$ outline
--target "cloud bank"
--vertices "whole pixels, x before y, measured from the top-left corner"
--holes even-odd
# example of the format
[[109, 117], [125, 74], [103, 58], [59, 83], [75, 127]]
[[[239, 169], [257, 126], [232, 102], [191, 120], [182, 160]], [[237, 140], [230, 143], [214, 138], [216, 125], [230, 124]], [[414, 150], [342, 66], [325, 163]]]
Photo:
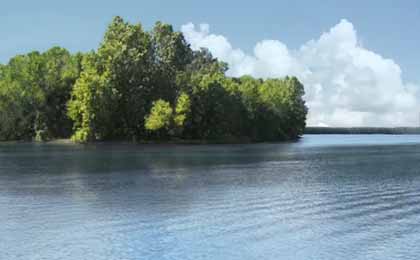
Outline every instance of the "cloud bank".
[[208, 48], [214, 56], [229, 64], [228, 75], [236, 77], [244, 75], [250, 75], [263, 78], [282, 77], [289, 75], [297, 76], [305, 86], [305, 99], [309, 108], [308, 125], [313, 126], [411, 126], [418, 125], [420, 108], [418, 86], [404, 82], [401, 77], [401, 68], [391, 59], [387, 59], [376, 53], [363, 47], [358, 40], [357, 33], [352, 24], [346, 20], [341, 21], [317, 39], [308, 41], [296, 50], [292, 50], [279, 40], [262, 40], [255, 45], [253, 54], [248, 54], [241, 50], [233, 47], [225, 36], [210, 33], [209, 25], [203, 24], [196, 26], [191, 23], [182, 26], [181, 30], [193, 49]]

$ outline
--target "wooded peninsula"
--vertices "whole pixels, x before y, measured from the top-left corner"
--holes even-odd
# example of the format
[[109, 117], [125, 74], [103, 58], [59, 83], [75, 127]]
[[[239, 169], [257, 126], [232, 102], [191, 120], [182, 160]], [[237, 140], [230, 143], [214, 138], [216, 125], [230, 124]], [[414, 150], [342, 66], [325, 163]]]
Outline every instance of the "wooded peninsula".
[[295, 76], [281, 79], [257, 79], [250, 76], [235, 78], [226, 76], [227, 64], [217, 60], [207, 49], [192, 50], [181, 32], [174, 31], [171, 25], [157, 22], [152, 30], [146, 32], [140, 24], [131, 24], [116, 16], [109, 26], [98, 49], [87, 53], [71, 53], [64, 48], [54, 47], [42, 53], [36, 51], [14, 57], [5, 65], [0, 64], [0, 140], [50, 140], [60, 138], [70, 138], [76, 142], [108, 141], [113, 140], [136, 141], [197, 140], [229, 142], [241, 140], [245, 142], [275, 141], [294, 140], [304, 133], [307, 110], [303, 99], [304, 87]]

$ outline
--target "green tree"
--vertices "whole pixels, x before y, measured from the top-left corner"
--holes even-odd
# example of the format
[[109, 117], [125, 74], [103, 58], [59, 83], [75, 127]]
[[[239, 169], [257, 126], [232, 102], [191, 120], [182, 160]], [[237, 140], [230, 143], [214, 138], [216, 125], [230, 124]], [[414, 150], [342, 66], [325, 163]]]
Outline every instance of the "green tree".
[[80, 73], [80, 65], [81, 59], [80, 54], [72, 56], [66, 49], [55, 47], [42, 54], [45, 62], [45, 70], [43, 75], [44, 81], [43, 79], [42, 89], [45, 96], [45, 102], [40, 110], [43, 121], [39, 123], [45, 127], [40, 129], [45, 131], [46, 136], [51, 137], [66, 137], [70, 136], [72, 128], [72, 122], [67, 116], [67, 101], [69, 100], [73, 86]]
[[114, 96], [116, 91], [110, 87], [110, 79], [109, 72], [99, 73], [95, 65], [99, 59], [95, 53], [90, 53], [85, 56], [83, 60], [83, 70], [73, 89], [71, 100], [68, 103], [68, 115], [74, 122], [74, 127], [75, 131], [71, 139], [77, 142], [83, 142], [109, 138], [113, 136], [115, 108], [118, 104]]
[[194, 139], [222, 139], [240, 135], [242, 123], [242, 115], [244, 112], [244, 108], [241, 102], [240, 97], [237, 93], [229, 92], [229, 84], [234, 84], [222, 74], [208, 74], [202, 76], [198, 83], [194, 88], [191, 95], [191, 123], [186, 129], [186, 134]]
[[[87, 141], [99, 139], [134, 139], [144, 132], [144, 118], [151, 105], [154, 89], [152, 82], [153, 68], [152, 43], [150, 35], [143, 31], [141, 24], [131, 25], [125, 22], [120, 17], [116, 17], [110, 25], [98, 50], [97, 54], [91, 54], [92, 58], [84, 66], [85, 71], [76, 85], [69, 107], [71, 117], [75, 122], [75, 131], [87, 134], [76, 134], [73, 138], [79, 141]], [[84, 106], [88, 108], [83, 112], [75, 108], [77, 106]]]
[[152, 38], [154, 63], [154, 82], [155, 88], [154, 95], [154, 99], [162, 98], [169, 101], [172, 105], [174, 103], [176, 98], [180, 92], [180, 87], [177, 83], [177, 78], [185, 69], [187, 65], [191, 63], [192, 57], [192, 51], [186, 42], [182, 33], [174, 31], [171, 25], [158, 22], [155, 25], [151, 34]]
[[161, 99], [158, 100], [154, 102], [149, 115], [145, 118], [146, 121], [145, 126], [147, 130], [155, 131], [163, 129], [164, 127], [167, 131], [171, 124], [171, 121], [173, 110], [170, 105], [170, 103]]
[[220, 61], [213, 57], [209, 50], [205, 48], [201, 48], [200, 50], [194, 51], [193, 51], [192, 55], [192, 59], [190, 63], [186, 66], [186, 71], [191, 72], [199, 72], [203, 74], [225, 73], [228, 69], [228, 67], [226, 63]]
[[[287, 77], [284, 79], [269, 79], [264, 82], [259, 89], [261, 99], [265, 107], [262, 111], [262, 120], [261, 125], [265, 120], [266, 124], [271, 124], [270, 133], [275, 135], [268, 138], [271, 139], [276, 139], [276, 134], [280, 140], [295, 139], [299, 137], [304, 132], [307, 109], [303, 100], [304, 91], [303, 86], [295, 77]], [[265, 135], [263, 138], [267, 138]]]
[[97, 51], [84, 54], [78, 53], [73, 55], [63, 48], [55, 47], [43, 53], [34, 52], [14, 57], [5, 65], [0, 65], [0, 140], [34, 139], [41, 140], [72, 136], [73, 140], [81, 142], [118, 139], [135, 140], [175, 138], [225, 141], [243, 139], [254, 141], [275, 141], [295, 139], [304, 133], [307, 110], [303, 99], [304, 88], [296, 77], [288, 77], [281, 79], [257, 79], [247, 76], [232, 78], [226, 76], [227, 65], [213, 57], [207, 49], [192, 50], [182, 34], [173, 30], [171, 25], [158, 22], [150, 32], [144, 31], [141, 24], [129, 24], [120, 17], [115, 17], [110, 24]]
[[66, 103], [69, 98], [72, 87], [79, 74], [79, 67], [77, 57], [72, 55], [64, 49], [55, 47], [44, 53], [34, 52], [24, 55], [20, 55], [12, 58], [8, 64], [2, 67], [1, 86], [1, 108], [0, 112], [3, 122], [0, 126], [1, 130], [2, 139], [30, 139], [34, 138], [39, 140], [51, 138], [66, 137], [70, 134], [72, 122], [66, 117]]
[[182, 94], [178, 97], [175, 112], [174, 122], [176, 127], [183, 128], [186, 121], [191, 111], [191, 102], [189, 96], [185, 93], [180, 93]]

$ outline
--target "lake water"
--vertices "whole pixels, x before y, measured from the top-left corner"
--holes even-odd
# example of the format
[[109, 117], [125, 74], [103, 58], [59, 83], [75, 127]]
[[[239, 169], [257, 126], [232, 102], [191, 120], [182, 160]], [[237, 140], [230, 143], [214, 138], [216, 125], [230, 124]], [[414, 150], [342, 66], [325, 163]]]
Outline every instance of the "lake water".
[[420, 255], [420, 136], [346, 135], [307, 135], [297, 143], [273, 144], [181, 146], [173, 145], [94, 145], [88, 146], [45, 144], [0, 144], [0, 259], [10, 260], [71, 259], [85, 260], [144, 259], [298, 259], [418, 259]]

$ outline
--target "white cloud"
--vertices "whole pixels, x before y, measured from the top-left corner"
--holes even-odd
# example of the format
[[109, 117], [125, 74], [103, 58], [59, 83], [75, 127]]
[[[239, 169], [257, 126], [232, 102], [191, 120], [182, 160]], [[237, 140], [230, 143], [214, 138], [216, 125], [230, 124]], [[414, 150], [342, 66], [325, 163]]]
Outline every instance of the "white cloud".
[[208, 48], [214, 56], [228, 63], [229, 67], [228, 75], [235, 76], [249, 75], [265, 78], [295, 75], [304, 83], [306, 92], [305, 99], [309, 108], [308, 125], [351, 126], [410, 126], [418, 124], [419, 99], [418, 86], [403, 82], [401, 78], [401, 69], [393, 60], [387, 59], [376, 53], [363, 47], [358, 40], [357, 33], [352, 24], [346, 20], [341, 20], [339, 23], [323, 34], [317, 39], [309, 41], [296, 50], [291, 50], [283, 43], [277, 40], [264, 40], [257, 43], [251, 56], [240, 49], [235, 49], [223, 35], [210, 34], [209, 25], [203, 24], [197, 28], [191, 23], [184, 25], [181, 29], [193, 49], [204, 47]]

